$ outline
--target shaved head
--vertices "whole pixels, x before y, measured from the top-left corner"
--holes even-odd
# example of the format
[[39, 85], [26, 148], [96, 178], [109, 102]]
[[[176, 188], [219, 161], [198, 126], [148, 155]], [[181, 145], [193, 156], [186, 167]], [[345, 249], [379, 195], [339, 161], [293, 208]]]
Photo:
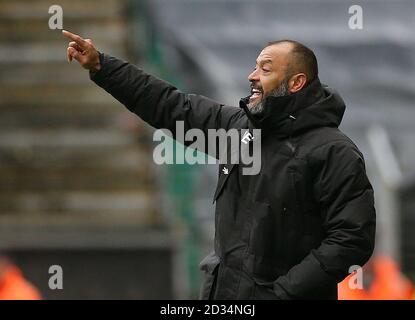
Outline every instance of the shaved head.
[[290, 50], [288, 56], [288, 64], [287, 77], [291, 76], [297, 73], [305, 73], [307, 78], [307, 84], [313, 80], [318, 77], [318, 65], [316, 57], [313, 51], [304, 45], [296, 41], [292, 40], [281, 40], [269, 42], [266, 47], [279, 45], [280, 46], [289, 46]]
[[251, 84], [251, 94], [248, 105], [252, 114], [256, 114], [261, 115], [263, 111], [264, 99], [269, 96], [279, 97], [293, 94], [303, 89], [311, 82], [318, 77], [318, 69], [317, 60], [312, 50], [311, 50], [301, 43], [291, 40], [272, 41], [265, 47], [261, 51], [256, 60], [254, 70], [249, 74], [248, 79]]

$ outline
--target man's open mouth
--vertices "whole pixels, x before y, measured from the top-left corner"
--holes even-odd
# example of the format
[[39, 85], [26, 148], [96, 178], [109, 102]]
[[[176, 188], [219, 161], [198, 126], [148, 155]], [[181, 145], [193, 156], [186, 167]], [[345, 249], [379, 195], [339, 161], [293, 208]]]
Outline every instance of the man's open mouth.
[[262, 90], [254, 88], [252, 88], [251, 91], [251, 95], [250, 99], [255, 99], [261, 97], [263, 92], [262, 91]]

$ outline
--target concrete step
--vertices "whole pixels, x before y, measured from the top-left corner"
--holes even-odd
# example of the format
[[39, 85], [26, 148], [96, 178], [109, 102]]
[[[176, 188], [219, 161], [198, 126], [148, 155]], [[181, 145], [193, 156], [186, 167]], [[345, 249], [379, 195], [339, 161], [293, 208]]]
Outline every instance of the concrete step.
[[4, 217], [9, 213], [13, 213], [22, 215], [26, 212], [38, 213], [38, 215], [44, 217], [52, 213], [61, 214], [75, 214], [79, 215], [91, 212], [91, 215], [101, 215], [124, 214], [128, 215], [140, 212], [150, 212], [154, 211], [158, 204], [154, 199], [153, 189], [149, 188], [142, 188], [130, 191], [90, 191], [86, 190], [66, 191], [37, 191], [20, 193], [6, 192], [0, 193], [0, 217]]
[[[42, 104], [35, 103], [31, 104], [4, 105], [0, 107], [0, 128], [4, 131], [17, 129], [22, 130], [49, 129], [68, 130], [76, 128], [83, 130], [88, 129], [93, 130], [97, 130], [111, 127], [113, 129], [123, 131], [131, 129], [138, 130], [142, 127], [144, 123], [139, 117], [132, 113], [120, 104], [116, 102], [103, 104], [87, 104], [68, 101], [56, 105]], [[104, 96], [107, 93], [101, 92]]]
[[[56, 36], [56, 41], [38, 41], [19, 43], [2, 42], [0, 45], [0, 61], [7, 63], [38, 62], [56, 62], [56, 61], [64, 63], [66, 62], [66, 53], [68, 41], [64, 38], [62, 36], [60, 31], [54, 31]], [[109, 39], [104, 39], [95, 41], [94, 44], [97, 49], [102, 52], [106, 52], [112, 55], [125, 58], [126, 54], [122, 39], [114, 38], [113, 42]]]
[[121, 225], [119, 219], [112, 222], [118, 226], [100, 226], [96, 228], [82, 225], [64, 227], [66, 226], [41, 227], [21, 225], [11, 226], [13, 225], [0, 225], [0, 233], [1, 237], [0, 246], [0, 251], [8, 249], [18, 250], [33, 249], [37, 250], [48, 249], [56, 250], [65, 252], [69, 249], [82, 249], [80, 250], [95, 248], [100, 250], [105, 249], [122, 249], [126, 250], [130, 249], [155, 250], [165, 249], [174, 247], [178, 244], [167, 228], [159, 227], [152, 229], [146, 229], [135, 226]]
[[112, 147], [133, 146], [139, 141], [139, 137], [133, 134], [124, 132], [110, 128], [105, 129], [95, 130], [66, 129], [58, 130], [15, 130], [14, 132], [6, 131], [0, 131], [0, 149], [9, 149], [24, 150], [30, 148], [58, 147], [72, 149], [92, 147]]
[[99, 190], [113, 191], [120, 190], [134, 190], [143, 187], [150, 187], [153, 183], [154, 179], [148, 162], [137, 164], [136, 169], [126, 168], [104, 168], [106, 167], [95, 168], [91, 165], [85, 168], [79, 167], [64, 167], [34, 168], [30, 166], [2, 166], [0, 169], [0, 192], [54, 191]]
[[0, 224], [6, 227], [15, 225], [22, 226], [32, 226], [30, 227], [43, 226], [54, 227], [75, 225], [80, 226], [93, 226], [97, 227], [104, 226], [111, 226], [115, 228], [118, 226], [133, 226], [149, 228], [159, 226], [163, 224], [160, 217], [155, 209], [147, 209], [143, 210], [134, 210], [130, 211], [126, 210], [100, 211], [87, 210], [74, 212], [75, 211], [53, 212], [36, 211], [6, 212], [0, 213]]
[[[91, 82], [90, 84], [78, 84], [64, 85], [57, 83], [41, 84], [23, 85], [6, 85], [4, 84], [0, 86], [0, 111], [3, 106], [30, 104], [32, 103], [57, 106], [61, 103], [66, 103], [69, 101], [74, 104], [78, 103], [83, 104], [105, 104], [114, 103], [116, 100], [110, 95]], [[74, 65], [74, 68], [79, 67]]]
[[80, 249], [82, 250], [94, 248], [99, 250], [118, 249], [139, 249], [147, 251], [160, 250], [171, 248], [178, 244], [167, 229], [159, 227], [150, 229], [143, 228], [132, 225], [124, 225], [122, 219], [113, 219], [114, 226], [110, 225], [106, 227], [102, 226], [95, 228], [92, 226], [74, 225], [65, 227], [65, 225], [60, 226], [54, 225], [54, 227], [17, 225], [13, 226], [8, 224], [7, 227], [0, 225], [0, 233], [2, 237], [0, 244], [0, 250], [12, 249], [19, 251], [27, 249], [32, 250], [42, 250], [46, 249], [64, 252], [69, 249]]
[[4, 129], [9, 128], [13, 130], [14, 128], [37, 129], [41, 129], [46, 127], [50, 129], [53, 128], [59, 129], [64, 128], [79, 128], [81, 129], [87, 127], [91, 129], [99, 129], [104, 127], [113, 126], [117, 121], [117, 117], [102, 115], [93, 116], [93, 115], [88, 116], [72, 113], [61, 115], [39, 114], [35, 114], [34, 118], [27, 114], [7, 114], [1, 113], [0, 122], [0, 126]]
[[62, 169], [73, 169], [77, 168], [84, 169], [121, 169], [125, 170], [129, 169], [134, 171], [143, 166], [147, 168], [154, 165], [151, 156], [151, 151], [141, 145], [121, 145], [119, 146], [87, 146], [71, 147], [57, 146], [13, 147], [15, 146], [4, 147], [0, 149], [0, 167], [23, 167], [35, 169], [45, 169], [49, 168]]
[[10, 85], [17, 85], [48, 84], [52, 83], [57, 84], [91, 84], [89, 77], [88, 71], [72, 63], [67, 63], [64, 61], [42, 61], [44, 62], [32, 63], [0, 63], [0, 67], [2, 71], [0, 75], [0, 83]]
[[[105, 41], [112, 43], [122, 43], [126, 38], [128, 30], [125, 21], [122, 17], [100, 17], [98, 16], [89, 18], [77, 17], [64, 17], [64, 28], [85, 38], [90, 38], [97, 42], [101, 43]], [[49, 27], [47, 18], [30, 18], [18, 19], [0, 19], [0, 41], [3, 42], [15, 43], [34, 42], [57, 41], [64, 39], [59, 30], [51, 29]]]
[[[66, 61], [66, 51], [68, 40], [63, 37], [60, 30], [50, 30], [48, 24], [49, 16], [48, 9], [54, 3], [49, 0], [22, 0], [16, 1], [0, 0], [0, 222], [1, 226], [53, 227], [71, 225], [77, 226], [140, 227], [159, 227], [162, 223], [154, 176], [156, 170], [148, 144], [149, 139], [148, 130], [142, 128], [142, 122], [108, 94], [91, 82], [87, 71], [79, 67], [76, 62], [69, 65]], [[129, 30], [126, 23], [127, 7], [125, 0], [62, 0], [58, 3], [63, 9], [63, 28], [93, 40], [98, 50], [126, 59], [128, 45], [127, 38]]]
[[48, 0], [22, 0], [16, 1], [4, 0], [0, 0], [0, 19], [7, 19], [11, 20], [33, 18], [44, 18], [46, 26], [51, 15], [48, 13], [50, 5], [58, 4], [62, 7], [64, 19], [70, 17], [82, 17], [86, 18], [95, 17], [112, 17], [123, 16], [125, 12], [126, 2], [125, 0], [60, 0], [59, 2], [55, 2]]
[[[80, 117], [92, 117], [92, 116], [105, 118], [111, 116], [115, 117], [115, 116], [129, 112], [125, 107], [113, 99], [105, 103], [93, 101], [88, 102], [80, 101], [76, 101], [72, 98], [53, 103], [52, 102], [44, 103], [37, 100], [22, 101], [21, 103], [0, 104], [0, 115], [6, 117], [12, 114], [16, 117], [25, 116], [35, 117], [45, 115], [49, 115], [56, 118], [65, 116], [72, 117], [77, 115]], [[108, 95], [105, 91], [100, 90], [103, 95]]]
[[[100, 113], [97, 110], [96, 114], [89, 113], [61, 112], [42, 113], [35, 109], [31, 108], [29, 112], [25, 113], [9, 112], [0, 111], [0, 127], [4, 130], [9, 128], [12, 130], [16, 128], [25, 129], [42, 129], [46, 128], [51, 129], [72, 129], [76, 128], [83, 129], [100, 129], [108, 127], [113, 127], [113, 128], [122, 126], [124, 122], [128, 122], [130, 126], [134, 124], [138, 126], [141, 123], [138, 117], [126, 110], [112, 114], [110, 112], [106, 113]], [[113, 110], [120, 110], [115, 105]]]

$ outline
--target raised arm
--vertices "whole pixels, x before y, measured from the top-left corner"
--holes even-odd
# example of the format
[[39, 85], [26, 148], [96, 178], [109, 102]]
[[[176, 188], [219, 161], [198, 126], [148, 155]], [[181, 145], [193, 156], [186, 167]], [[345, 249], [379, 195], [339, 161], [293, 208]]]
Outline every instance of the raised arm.
[[68, 61], [77, 60], [84, 68], [89, 70], [91, 79], [129, 109], [153, 127], [169, 129], [175, 135], [176, 121], [183, 121], [185, 131], [194, 128], [202, 129], [207, 135], [207, 129], [217, 129], [222, 128], [226, 130], [235, 127], [242, 114], [240, 108], [227, 106], [202, 96], [191, 94], [185, 94], [172, 85], [149, 74], [129, 63], [103, 53], [98, 52], [90, 39], [84, 39], [67, 31], [63, 31], [64, 35], [71, 40], [67, 49]]

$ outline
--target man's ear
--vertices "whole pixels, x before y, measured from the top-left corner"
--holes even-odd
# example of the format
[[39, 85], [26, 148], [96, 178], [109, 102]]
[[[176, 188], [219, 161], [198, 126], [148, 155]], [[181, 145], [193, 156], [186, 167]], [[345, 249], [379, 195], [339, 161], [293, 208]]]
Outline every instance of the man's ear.
[[290, 94], [296, 93], [297, 92], [301, 90], [305, 85], [307, 81], [307, 76], [303, 73], [299, 73], [294, 75], [290, 78], [290, 79], [288, 83], [288, 90]]

